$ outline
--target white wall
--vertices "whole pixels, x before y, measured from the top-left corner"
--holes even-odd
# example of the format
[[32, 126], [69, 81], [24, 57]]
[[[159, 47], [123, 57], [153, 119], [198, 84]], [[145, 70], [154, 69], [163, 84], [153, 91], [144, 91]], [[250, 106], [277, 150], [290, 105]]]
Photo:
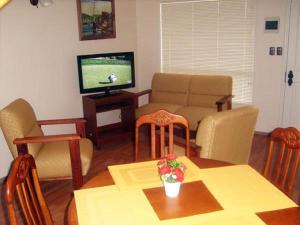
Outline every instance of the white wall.
[[[151, 81], [154, 73], [160, 71], [160, 60], [161, 56], [160, 45], [160, 0], [136, 0], [137, 30], [137, 59], [138, 61], [137, 72], [139, 75], [137, 80], [138, 84], [139, 90], [145, 90], [151, 88]], [[145, 95], [139, 98], [139, 104], [142, 105], [148, 102], [148, 95]]]
[[[276, 127], [281, 126], [282, 116], [283, 87], [285, 62], [284, 56], [276, 56], [278, 55], [270, 56], [269, 53], [269, 47], [273, 46], [276, 47], [284, 47], [282, 52], [286, 53], [287, 49], [284, 45], [285, 45], [286, 26], [287, 20], [288, 4], [289, 0], [257, 0], [256, 46], [255, 61], [254, 93], [254, 103], [259, 109], [259, 114], [256, 129], [258, 131], [269, 132]], [[275, 33], [266, 33], [264, 30], [264, 22], [266, 17], [280, 17], [280, 21], [279, 32]]]
[[[0, 11], [0, 109], [18, 97], [24, 98], [31, 103], [37, 115], [38, 119], [78, 117], [82, 117], [82, 103], [78, 85], [76, 55], [85, 54], [107, 52], [135, 51], [137, 60], [136, 65], [137, 91], [139, 84], [144, 82], [146, 76], [153, 72], [155, 66], [158, 70], [160, 60], [154, 50], [149, 48], [138, 51], [137, 47], [138, 43], [137, 37], [144, 38], [143, 44], [147, 44], [146, 38], [152, 39], [143, 33], [142, 27], [149, 21], [145, 18], [137, 24], [136, 7], [143, 9], [142, 2], [134, 0], [115, 0], [116, 26], [116, 38], [99, 40], [79, 41], [76, 1], [64, 0], [59, 0], [49, 7], [41, 7], [37, 8], [30, 5], [29, 1], [12, 1]], [[0, 131], [0, 178], [6, 175], [11, 161], [11, 157], [4, 139]], [[149, 31], [153, 30], [159, 34], [159, 27], [153, 18], [149, 20], [153, 22], [147, 27]], [[155, 58], [148, 67], [143, 58], [145, 54], [147, 58]], [[58, 130], [65, 132], [70, 131], [69, 126]], [[153, 7], [150, 2], [143, 0], [147, 7]], [[159, 44], [159, 38], [155, 40], [156, 37], [151, 40]], [[109, 115], [103, 120], [110, 120]], [[48, 133], [54, 132], [48, 128]], [[141, 11], [137, 11], [141, 17]]]

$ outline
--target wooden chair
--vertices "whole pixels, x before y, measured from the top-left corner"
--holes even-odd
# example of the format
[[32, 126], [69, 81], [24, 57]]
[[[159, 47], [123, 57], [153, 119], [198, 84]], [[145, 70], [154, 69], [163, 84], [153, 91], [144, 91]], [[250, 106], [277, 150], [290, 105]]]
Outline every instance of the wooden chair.
[[[93, 153], [93, 145], [91, 141], [85, 137], [85, 120], [81, 118], [65, 119], [37, 120], [35, 113], [31, 105], [23, 99], [17, 99], [4, 108], [0, 112], [0, 120], [1, 128], [10, 151], [13, 157], [15, 158], [19, 155], [29, 153], [34, 157], [38, 172], [41, 180], [66, 179], [72, 178], [74, 189], [79, 189], [83, 183], [83, 175], [86, 175], [90, 167]], [[64, 124], [74, 124], [76, 129], [76, 134], [45, 135], [41, 127], [45, 125], [61, 125]]]
[[[168, 154], [173, 153], [174, 149], [174, 124], [176, 124], [184, 126], [186, 134], [185, 149], [185, 155], [189, 156], [190, 154], [189, 148], [190, 144], [189, 124], [186, 118], [182, 116], [170, 113], [164, 110], [158, 110], [156, 112], [144, 115], [140, 117], [136, 120], [135, 135], [135, 160], [138, 160], [139, 146], [139, 129], [142, 125], [146, 124], [150, 124], [151, 128], [151, 159], [155, 159], [157, 154], [156, 145], [156, 127], [160, 128], [159, 137], [160, 135], [160, 143], [159, 147], [160, 151], [160, 156], [165, 155], [165, 144], [167, 139], [168, 141]], [[165, 127], [168, 127], [168, 139], [166, 137]]]
[[15, 192], [17, 192], [18, 199], [20, 203], [23, 214], [27, 225], [53, 225], [53, 221], [51, 215], [44, 198], [40, 185], [34, 159], [30, 154], [27, 154], [19, 156], [14, 160], [6, 182], [6, 189], [5, 200], [7, 205], [8, 211], [9, 221], [11, 225], [17, 225], [16, 211], [15, 202]]
[[[289, 196], [291, 196], [293, 184], [294, 184], [300, 157], [300, 133], [296, 128], [292, 127], [286, 128], [277, 128], [272, 131], [270, 139], [268, 154], [263, 173], [263, 175]], [[279, 142], [279, 146], [274, 143]]]

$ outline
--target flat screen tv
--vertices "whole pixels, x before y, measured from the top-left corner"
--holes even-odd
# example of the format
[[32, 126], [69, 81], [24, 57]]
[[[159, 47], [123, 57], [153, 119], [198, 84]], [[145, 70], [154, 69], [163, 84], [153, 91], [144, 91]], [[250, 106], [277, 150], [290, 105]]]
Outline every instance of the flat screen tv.
[[101, 95], [111, 95], [110, 90], [118, 90], [128, 88], [135, 87], [135, 80], [134, 57], [134, 52], [121, 52], [117, 53], [107, 53], [88, 55], [81, 55], [77, 56], [78, 72], [79, 78], [80, 94], [90, 93], [105, 92]]

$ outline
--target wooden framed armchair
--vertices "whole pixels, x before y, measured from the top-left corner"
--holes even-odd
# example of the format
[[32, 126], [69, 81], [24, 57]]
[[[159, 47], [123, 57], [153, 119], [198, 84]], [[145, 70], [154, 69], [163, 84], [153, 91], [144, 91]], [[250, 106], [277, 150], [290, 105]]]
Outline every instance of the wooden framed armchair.
[[[93, 153], [93, 146], [91, 141], [85, 138], [85, 120], [80, 118], [74, 119], [64, 119], [46, 120], [38, 121], [34, 112], [30, 104], [23, 99], [17, 99], [0, 111], [0, 125], [11, 153], [14, 158], [21, 154], [29, 153], [35, 158], [38, 173], [41, 180], [62, 179], [73, 179], [73, 189], [79, 189], [83, 183], [83, 175], [86, 175], [90, 167]], [[57, 124], [75, 124], [76, 130], [76, 134], [71, 134], [51, 135], [45, 136], [41, 128], [42, 125], [55, 125]]]
[[[234, 164], [247, 164], [249, 159], [258, 112], [257, 108], [253, 106], [245, 106], [212, 114], [203, 118], [198, 128], [195, 140], [192, 140], [200, 151], [198, 155], [202, 158], [206, 158], [223, 161]], [[177, 155], [182, 155], [184, 149], [177, 147], [173, 149]], [[176, 146], [183, 141], [178, 138], [176, 140]], [[190, 147], [191, 152], [198, 150]]]

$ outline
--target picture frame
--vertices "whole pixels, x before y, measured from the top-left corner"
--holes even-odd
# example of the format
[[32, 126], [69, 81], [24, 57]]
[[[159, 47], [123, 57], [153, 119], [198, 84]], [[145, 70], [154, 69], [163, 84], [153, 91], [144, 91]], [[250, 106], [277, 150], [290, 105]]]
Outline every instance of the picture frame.
[[115, 14], [115, 4], [114, 0], [76, 0], [77, 2], [78, 23], [79, 27], [79, 36], [80, 40], [88, 40], [103, 39], [114, 38], [116, 37]]

